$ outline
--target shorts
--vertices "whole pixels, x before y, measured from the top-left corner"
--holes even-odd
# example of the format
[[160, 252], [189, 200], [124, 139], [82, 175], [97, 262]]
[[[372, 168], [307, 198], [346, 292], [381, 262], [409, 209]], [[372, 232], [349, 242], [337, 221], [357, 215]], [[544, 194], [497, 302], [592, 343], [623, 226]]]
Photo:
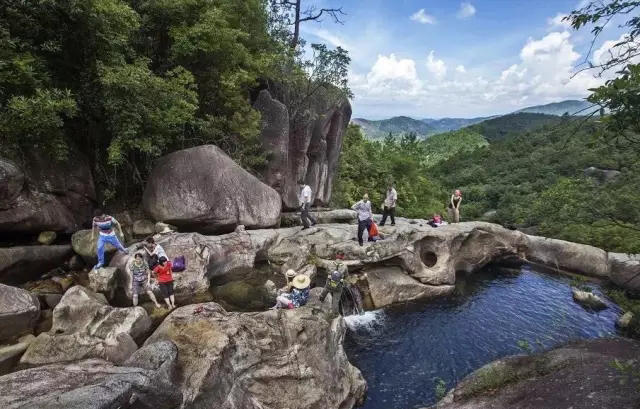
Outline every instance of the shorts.
[[133, 295], [138, 295], [142, 293], [145, 293], [149, 291], [149, 287], [147, 285], [147, 281], [145, 280], [141, 281], [133, 280], [132, 283], [132, 291]]
[[158, 284], [160, 289], [161, 295], [162, 293], [163, 298], [168, 298], [172, 295], [174, 294], [174, 288], [173, 281], [169, 281], [171, 282], [159, 283]]

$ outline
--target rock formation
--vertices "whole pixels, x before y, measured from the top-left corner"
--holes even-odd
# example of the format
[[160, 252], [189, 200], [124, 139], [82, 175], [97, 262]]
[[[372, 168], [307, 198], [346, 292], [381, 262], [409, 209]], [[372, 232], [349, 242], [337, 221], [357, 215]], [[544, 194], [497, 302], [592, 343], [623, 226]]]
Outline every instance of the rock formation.
[[349, 363], [341, 345], [346, 330], [343, 319], [327, 320], [325, 313], [310, 307], [293, 310], [274, 310], [258, 313], [228, 313], [214, 302], [181, 307], [170, 314], [144, 345], [167, 340], [176, 344], [178, 349], [178, 382], [184, 393], [184, 407], [228, 409], [263, 408], [329, 409], [350, 408], [364, 397], [365, 383], [359, 371]]
[[72, 256], [73, 252], [70, 245], [48, 245], [46, 246], [21, 246], [4, 248], [0, 248], [0, 282], [7, 284], [21, 284], [38, 278], [50, 270], [60, 266]]
[[27, 291], [6, 285], [0, 284], [0, 343], [17, 338], [32, 331], [36, 324], [40, 311], [40, 305], [37, 298]]
[[150, 330], [151, 322], [145, 310], [141, 307], [117, 308], [109, 306], [103, 295], [94, 293], [81, 286], [75, 286], [67, 291], [53, 312], [53, 324], [50, 332], [41, 334], [32, 342], [20, 361], [22, 366], [31, 366], [73, 361], [90, 358], [101, 358], [117, 363], [122, 363], [138, 348], [134, 340], [142, 338]]
[[[477, 370], [465, 378], [436, 405], [431, 409], [554, 409], [561, 408], [608, 409], [635, 408], [640, 400], [640, 390], [631, 373], [640, 369], [637, 359], [640, 354], [640, 343], [623, 338], [582, 341], [557, 348], [539, 355], [507, 357], [493, 362]], [[616, 361], [631, 365], [628, 372], [622, 371], [611, 364]]]
[[72, 152], [69, 160], [58, 162], [44, 155], [29, 154], [25, 161], [24, 167], [8, 159], [0, 158], [0, 233], [11, 233], [38, 234], [44, 230], [72, 233], [90, 220], [96, 197], [93, 180], [89, 163], [82, 155]]
[[19, 371], [0, 377], [0, 407], [7, 409], [51, 409], [90, 408], [94, 409], [135, 408], [172, 409], [179, 407], [182, 400], [182, 394], [172, 380], [174, 375], [177, 352], [176, 346], [168, 342], [163, 342], [150, 345], [137, 351], [121, 367], [100, 359], [92, 359], [64, 364], [53, 364]]
[[158, 159], [148, 181], [143, 197], [143, 205], [146, 212], [156, 220], [170, 223], [187, 230], [208, 233], [221, 233], [233, 231], [237, 225], [241, 224], [251, 229], [257, 229], [275, 226], [279, 223], [281, 207], [280, 197], [277, 192], [240, 167], [217, 147], [213, 145], [205, 145], [174, 152]]
[[312, 188], [315, 205], [326, 205], [330, 202], [333, 180], [337, 167], [342, 144], [343, 135], [351, 117], [351, 106], [346, 98], [340, 98], [333, 101], [328, 95], [331, 91], [321, 87], [318, 95], [312, 97], [311, 107], [302, 115], [303, 119], [295, 123], [291, 120], [286, 106], [276, 99], [266, 90], [261, 91], [253, 107], [262, 113], [262, 140], [264, 149], [269, 153], [270, 159], [266, 170], [263, 175], [263, 180], [280, 193], [284, 207], [289, 210], [298, 208], [299, 181], [303, 181]]

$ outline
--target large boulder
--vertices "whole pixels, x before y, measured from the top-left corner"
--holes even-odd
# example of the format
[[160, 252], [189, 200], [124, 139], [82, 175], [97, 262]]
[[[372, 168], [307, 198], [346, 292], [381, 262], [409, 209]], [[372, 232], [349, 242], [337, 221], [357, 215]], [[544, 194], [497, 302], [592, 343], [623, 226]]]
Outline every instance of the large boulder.
[[619, 286], [633, 291], [640, 292], [640, 255], [632, 255], [621, 253], [608, 253], [608, 262], [610, 274], [610, 278], [612, 282]]
[[[74, 233], [71, 238], [71, 244], [74, 252], [80, 256], [81, 256], [84, 262], [92, 266], [97, 263], [97, 241], [100, 233], [96, 232], [94, 237], [92, 230], [88, 229], [80, 230]], [[105, 259], [116, 252], [116, 248], [110, 244], [106, 244], [105, 249]], [[122, 244], [125, 245], [125, 240], [120, 231], [116, 228], [116, 234]]]
[[[355, 211], [348, 209], [337, 209], [331, 210], [313, 211], [309, 213], [316, 219], [319, 224], [332, 224], [336, 223], [355, 224], [357, 221], [357, 214]], [[284, 226], [298, 226], [302, 225], [300, 217], [300, 211], [296, 212], [287, 212], [282, 214], [281, 224]]]
[[91, 218], [96, 196], [91, 169], [87, 160], [82, 155], [72, 151], [66, 161], [56, 161], [45, 155], [33, 153], [27, 154], [24, 166], [5, 158], [0, 158], [0, 233], [13, 233], [36, 234], [46, 230], [70, 233], [78, 229]]
[[248, 228], [255, 229], [276, 226], [280, 221], [281, 201], [277, 192], [240, 167], [220, 149], [213, 145], [204, 145], [175, 152], [161, 158], [157, 162], [149, 178], [143, 197], [143, 205], [146, 212], [156, 220], [167, 222], [188, 230], [211, 233], [231, 232], [239, 225], [244, 225]]
[[11, 340], [32, 332], [37, 323], [40, 312], [40, 305], [37, 297], [25, 290], [18, 288], [0, 284], [0, 343], [4, 341]]
[[[489, 363], [466, 377], [437, 404], [431, 409], [555, 409], [560, 408], [609, 409], [636, 408], [640, 398], [640, 390], [633, 378], [633, 374], [640, 370], [640, 365], [637, 358], [640, 354], [640, 343], [626, 338], [612, 338], [576, 342], [533, 356], [511, 356]], [[628, 370], [621, 370], [619, 366], [626, 366]], [[620, 365], [611, 365], [617, 361]]]
[[263, 180], [280, 193], [285, 209], [295, 209], [298, 205], [298, 181], [305, 181], [312, 189], [315, 204], [326, 205], [330, 202], [333, 179], [336, 171], [344, 133], [351, 117], [351, 107], [347, 98], [337, 96], [336, 90], [330, 87], [321, 87], [310, 99], [308, 108], [294, 120], [290, 118], [286, 106], [276, 99], [266, 90], [261, 91], [253, 106], [262, 114], [262, 131], [261, 135], [263, 147], [269, 154], [269, 160], [267, 168], [263, 175]]
[[0, 345], [0, 376], [11, 372], [19, 360], [21, 356], [26, 350], [30, 344], [35, 338], [31, 333], [17, 339], [17, 342], [7, 345]]
[[609, 276], [608, 256], [607, 252], [603, 250], [592, 246], [560, 240], [536, 236], [526, 236], [526, 257], [528, 261], [535, 263], [541, 264], [549, 268], [561, 271], [575, 272], [590, 276], [605, 278]]
[[184, 398], [183, 407], [229, 409], [262, 408], [292, 408], [325, 409], [351, 408], [363, 399], [366, 385], [359, 371], [348, 362], [342, 344], [346, 328], [342, 318], [328, 321], [322, 311], [309, 307], [292, 310], [274, 310], [258, 313], [228, 313], [217, 304], [207, 303], [181, 307], [170, 314], [144, 345], [167, 340], [174, 342], [178, 348], [178, 383], [182, 389]]
[[115, 363], [123, 363], [137, 348], [135, 340], [141, 340], [147, 333], [152, 325], [150, 319], [143, 307], [117, 308], [109, 306], [104, 296], [93, 292], [81, 286], [75, 286], [68, 290], [53, 311], [53, 324], [50, 332], [40, 334], [23, 355], [20, 362], [24, 366], [32, 366], [94, 358], [106, 359]]
[[0, 248], [0, 282], [8, 284], [20, 284], [37, 279], [45, 273], [52, 269], [60, 266], [72, 256], [73, 252], [70, 245], [47, 245], [43, 246], [21, 246], [4, 248]]
[[179, 407], [182, 400], [182, 394], [173, 381], [177, 351], [175, 345], [167, 342], [153, 344], [139, 350], [122, 366], [116, 366], [110, 362], [99, 359], [92, 359], [62, 364], [52, 364], [19, 371], [0, 377], [0, 407], [7, 409], [82, 409], [86, 408], [99, 409], [128, 408], [151, 409], [173, 409]]

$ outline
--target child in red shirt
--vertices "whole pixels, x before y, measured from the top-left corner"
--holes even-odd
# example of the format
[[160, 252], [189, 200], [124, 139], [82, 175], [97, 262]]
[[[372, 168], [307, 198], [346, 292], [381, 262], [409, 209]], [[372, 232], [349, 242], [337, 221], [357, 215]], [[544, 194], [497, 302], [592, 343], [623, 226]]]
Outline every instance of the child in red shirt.
[[173, 280], [172, 271], [172, 263], [168, 261], [166, 257], [159, 257], [159, 264], [155, 266], [153, 270], [156, 275], [157, 279], [160, 289], [162, 295], [169, 309], [173, 309], [176, 308], [175, 304]]

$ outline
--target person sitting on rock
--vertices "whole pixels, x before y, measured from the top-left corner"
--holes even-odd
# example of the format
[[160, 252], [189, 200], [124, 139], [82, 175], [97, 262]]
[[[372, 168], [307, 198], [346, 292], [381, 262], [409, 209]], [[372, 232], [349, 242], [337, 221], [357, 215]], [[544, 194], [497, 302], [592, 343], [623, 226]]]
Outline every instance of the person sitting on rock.
[[159, 257], [159, 263], [153, 270], [156, 275], [162, 296], [169, 309], [173, 309], [176, 308], [174, 294], [174, 286], [172, 272], [172, 263], [165, 257]]
[[303, 224], [303, 230], [307, 229], [311, 226], [316, 225], [317, 221], [311, 216], [309, 212], [311, 207], [312, 199], [312, 192], [311, 188], [306, 184], [300, 181], [301, 191], [299, 199], [301, 210], [301, 220]]
[[150, 270], [148, 265], [144, 259], [143, 254], [139, 252], [135, 254], [133, 259], [128, 262], [127, 271], [131, 274], [132, 280], [132, 299], [134, 307], [138, 305], [139, 294], [143, 291], [148, 295], [157, 308], [162, 307], [157, 301], [154, 294], [151, 290], [150, 283]]
[[308, 302], [310, 291], [310, 279], [307, 275], [297, 274], [290, 283], [291, 288], [291, 292], [282, 292], [277, 298], [277, 302], [273, 309], [292, 309], [304, 306]]
[[438, 213], [434, 213], [432, 218], [428, 223], [430, 226], [435, 228], [447, 224], [447, 222], [442, 220], [442, 218]]
[[103, 210], [99, 209], [95, 209], [93, 221], [92, 232], [92, 242], [96, 240], [96, 229], [99, 233], [97, 240], [97, 248], [98, 264], [94, 265], [94, 269], [98, 269], [103, 267], [105, 262], [104, 257], [105, 248], [106, 244], [110, 244], [120, 251], [129, 254], [127, 249], [122, 245], [115, 232], [115, 228], [117, 228], [123, 237], [122, 228], [119, 222], [111, 216], [105, 214]]
[[373, 217], [371, 207], [371, 203], [369, 200], [369, 196], [365, 193], [362, 200], [353, 205], [352, 209], [357, 211], [358, 219], [358, 241], [360, 246], [363, 246], [363, 234], [365, 230], [369, 230]]
[[149, 257], [149, 264], [152, 269], [157, 265], [160, 258], [163, 257], [169, 259], [165, 251], [162, 246], [156, 243], [153, 237], [147, 237], [145, 245], [144, 243], [144, 248], [147, 253]]
[[320, 301], [323, 303], [328, 293], [331, 293], [332, 299], [332, 312], [335, 316], [339, 314], [339, 308], [343, 290], [345, 285], [342, 273], [336, 270], [331, 273], [328, 277], [324, 288], [320, 296]]

